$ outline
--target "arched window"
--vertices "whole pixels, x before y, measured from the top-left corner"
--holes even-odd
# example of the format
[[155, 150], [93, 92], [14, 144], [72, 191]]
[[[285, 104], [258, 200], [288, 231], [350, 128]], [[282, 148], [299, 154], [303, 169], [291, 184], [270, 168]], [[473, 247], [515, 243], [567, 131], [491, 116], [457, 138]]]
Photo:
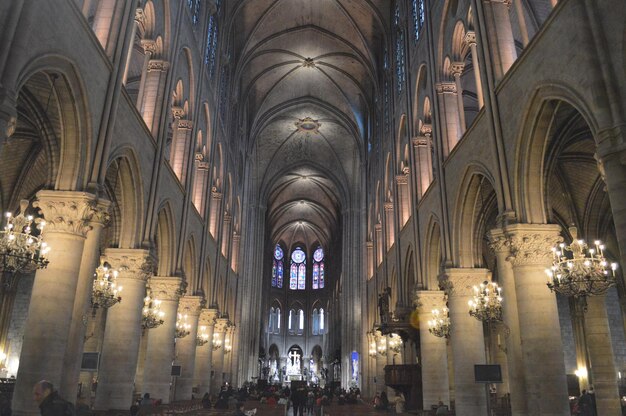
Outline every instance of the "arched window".
[[319, 333], [320, 335], [325, 333], [325, 322], [324, 309], [322, 308], [320, 308], [319, 313]]
[[213, 77], [215, 71], [218, 42], [219, 29], [218, 28], [218, 16], [220, 11], [221, 1], [217, 0], [216, 3], [217, 7], [217, 11], [209, 17], [206, 49], [205, 52], [205, 64], [207, 65], [207, 69], [211, 78]]
[[275, 323], [276, 321], [276, 328], [275, 333], [278, 334], [280, 333], [281, 321], [281, 312], [280, 308], [276, 308], [275, 314], [276, 318]]
[[290, 278], [290, 286], [289, 286], [291, 290], [304, 290], [306, 287], [306, 255], [304, 251], [298, 246], [292, 253], [291, 257]]
[[412, 0], [412, 10], [414, 29], [414, 38], [416, 42], [419, 38], [420, 32], [423, 26], [425, 21], [424, 0]]
[[190, 10], [192, 17], [192, 22], [194, 26], [199, 22], [200, 12], [200, 5], [201, 1], [199, 0], [187, 0], [187, 4]]
[[289, 313], [288, 326], [288, 331], [291, 335], [295, 332], [296, 324], [296, 320], [297, 318], [296, 313], [294, 309], [290, 309]]
[[283, 288], [283, 261], [284, 253], [281, 247], [277, 244], [274, 251], [273, 256], [272, 279], [271, 281], [272, 287]]
[[302, 335], [304, 331], [304, 312], [301, 308], [298, 312], [298, 316], [299, 318], [297, 334], [300, 335]]
[[322, 248], [318, 247], [313, 254], [313, 260], [312, 283], [312, 289], [319, 289], [324, 288], [324, 252]]
[[314, 335], [318, 335], [319, 333], [319, 313], [317, 309], [314, 309], [312, 315], [312, 334]]
[[401, 24], [400, 0], [396, 1], [394, 16], [394, 23], [396, 27], [396, 40], [395, 51], [396, 77], [398, 93], [401, 93], [404, 87], [406, 75], [405, 74], [405, 58], [404, 35], [404, 31]]
[[280, 324], [281, 314], [279, 306], [275, 308], [273, 307], [270, 308], [269, 325], [268, 332], [271, 334], [279, 334], [280, 332]]
[[274, 332], [274, 327], [275, 311], [273, 307], [271, 307], [270, 310], [269, 316], [269, 320], [268, 331], [270, 334]]

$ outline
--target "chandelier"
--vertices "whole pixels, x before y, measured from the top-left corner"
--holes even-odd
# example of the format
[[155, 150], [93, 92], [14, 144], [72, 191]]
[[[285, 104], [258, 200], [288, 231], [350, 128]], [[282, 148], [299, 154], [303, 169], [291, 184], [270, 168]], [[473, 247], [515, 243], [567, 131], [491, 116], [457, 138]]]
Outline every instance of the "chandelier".
[[401, 338], [398, 334], [393, 333], [389, 335], [388, 346], [389, 350], [390, 350], [395, 354], [396, 354], [400, 353], [403, 342]]
[[142, 313], [142, 329], [150, 329], [158, 327], [164, 323], [163, 317], [166, 316], [164, 312], [160, 310], [161, 301], [157, 299], [152, 299], [149, 293], [144, 299], [144, 307]]
[[576, 238], [577, 234], [575, 227], [570, 227], [570, 232], [573, 238], [572, 242], [568, 247], [564, 243], [552, 248], [553, 258], [553, 266], [545, 271], [549, 277], [547, 285], [551, 291], [557, 292], [568, 297], [581, 298], [603, 294], [616, 283], [615, 272], [618, 264], [614, 263], [609, 264], [604, 257], [604, 246], [599, 240], [594, 242], [594, 248], [589, 248], [585, 241]]
[[479, 320], [488, 323], [502, 321], [502, 298], [501, 293], [502, 289], [494, 282], [485, 281], [478, 286], [474, 286], [474, 297], [468, 302], [470, 310], [469, 314]]
[[213, 335], [212, 345], [212, 349], [216, 351], [217, 350], [222, 347], [222, 341], [220, 338], [220, 333], [216, 332]]
[[199, 346], [203, 346], [209, 342], [209, 335], [206, 333], [207, 327], [203, 325], [199, 327], [199, 333], [197, 336], [196, 341], [196, 345]]
[[189, 335], [191, 326], [187, 321], [188, 316], [186, 315], [188, 314], [183, 315], [179, 313], [178, 318], [176, 324], [175, 334], [175, 338], [183, 338]]
[[93, 314], [95, 315], [96, 310], [99, 308], [103, 308], [107, 309], [122, 301], [122, 297], [118, 295], [122, 290], [122, 286], [118, 286], [116, 280], [118, 272], [109, 268], [107, 263], [105, 263], [101, 258], [101, 262], [95, 271], [91, 299]]
[[367, 334], [367, 335], [369, 342], [369, 348], [368, 355], [374, 359], [377, 355], [377, 347], [375, 333], [371, 331], [370, 330]]
[[231, 343], [230, 345], [230, 340], [227, 336], [224, 341], [224, 354], [227, 354], [231, 352], [232, 348]]
[[[28, 206], [28, 200], [22, 200], [20, 204], [20, 215], [14, 216], [8, 212], [5, 214], [6, 218], [6, 224], [0, 234], [0, 272], [11, 273], [28, 273], [43, 268], [47, 267], [49, 262], [46, 256], [50, 248], [42, 241], [41, 234], [45, 225], [45, 221], [41, 220], [34, 220], [33, 216], [24, 216], [24, 212]], [[34, 228], [32, 227], [33, 221], [37, 224]]]
[[386, 338], [382, 336], [381, 335], [378, 339], [377, 351], [379, 355], [384, 356], [388, 355], [387, 354], [387, 347]]
[[445, 307], [442, 310], [434, 309], [431, 311], [432, 315], [432, 319], [428, 321], [429, 331], [431, 334], [437, 337], [446, 338], [446, 339], [450, 337], [451, 322], [449, 316], [449, 309]]

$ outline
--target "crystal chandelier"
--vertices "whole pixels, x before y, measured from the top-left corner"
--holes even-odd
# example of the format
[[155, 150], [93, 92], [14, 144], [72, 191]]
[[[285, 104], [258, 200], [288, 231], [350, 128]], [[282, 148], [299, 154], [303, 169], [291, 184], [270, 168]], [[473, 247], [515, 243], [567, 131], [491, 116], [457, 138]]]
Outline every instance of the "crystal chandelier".
[[403, 342], [401, 338], [398, 334], [393, 333], [389, 335], [388, 346], [389, 350], [390, 350], [395, 354], [396, 354], [400, 353]]
[[387, 347], [386, 338], [382, 336], [381, 335], [378, 339], [377, 351], [379, 355], [384, 356], [388, 355], [387, 354]]
[[93, 314], [95, 315], [96, 310], [99, 308], [103, 308], [107, 309], [122, 301], [122, 297], [118, 295], [122, 290], [122, 286], [118, 286], [116, 280], [118, 272], [109, 268], [107, 263], [105, 263], [101, 258], [101, 262], [95, 271], [91, 299]]
[[189, 335], [191, 326], [187, 321], [188, 317], [187, 314], [183, 315], [179, 313], [178, 318], [176, 323], [175, 338], [183, 338]]
[[432, 320], [428, 320], [429, 332], [436, 337], [449, 338], [450, 336], [451, 323], [449, 316], [449, 309], [445, 307], [441, 311], [437, 309], [432, 309]]
[[[24, 212], [28, 206], [28, 200], [22, 200], [20, 204], [20, 215], [14, 216], [8, 212], [5, 214], [6, 218], [6, 224], [0, 234], [0, 272], [11, 273], [28, 273], [46, 267], [49, 262], [46, 256], [50, 248], [42, 241], [41, 234], [45, 225], [45, 221], [41, 220], [34, 220], [33, 216], [24, 216]], [[32, 227], [33, 222], [36, 222], [36, 227]], [[38, 230], [35, 235], [35, 230]]]
[[369, 342], [369, 348], [368, 355], [374, 359], [377, 355], [377, 347], [375, 333], [371, 331], [367, 333], [367, 335]]
[[222, 341], [220, 338], [220, 333], [216, 332], [213, 334], [212, 347], [213, 350], [217, 350], [222, 347]]
[[227, 336], [224, 341], [224, 354], [227, 354], [231, 352], [232, 348], [231, 343], [230, 345], [230, 340]]
[[546, 270], [548, 277], [548, 287], [553, 291], [568, 297], [581, 298], [603, 294], [616, 283], [615, 271], [617, 267], [616, 263], [609, 264], [604, 256], [604, 246], [599, 240], [594, 242], [594, 248], [589, 248], [585, 241], [577, 238], [577, 231], [575, 227], [570, 227], [570, 232], [573, 238], [571, 245], [567, 246], [563, 243], [556, 247], [552, 247], [553, 257], [553, 264], [551, 268]]
[[502, 303], [501, 288], [494, 282], [485, 281], [478, 286], [474, 286], [474, 294], [473, 299], [468, 302], [470, 310], [469, 314], [479, 320], [485, 322], [497, 322], [502, 321]]
[[142, 329], [150, 329], [158, 327], [164, 323], [163, 317], [166, 316], [164, 312], [160, 310], [161, 301], [157, 299], [152, 299], [149, 293], [144, 300], [144, 307], [142, 313]]
[[198, 346], [203, 346], [209, 342], [209, 336], [206, 331], [207, 327], [203, 325], [199, 327], [199, 334], [197, 335], [196, 344]]

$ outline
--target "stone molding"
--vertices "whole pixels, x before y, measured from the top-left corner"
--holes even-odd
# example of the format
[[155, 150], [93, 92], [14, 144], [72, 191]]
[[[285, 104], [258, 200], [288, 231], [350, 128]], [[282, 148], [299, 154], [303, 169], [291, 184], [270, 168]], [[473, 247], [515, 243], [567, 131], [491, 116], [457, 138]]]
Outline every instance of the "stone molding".
[[394, 203], [389, 201], [384, 203], [384, 209], [386, 212], [391, 211], [393, 211], [394, 207]]
[[226, 223], [230, 223], [232, 220], [232, 215], [230, 213], [226, 212], [225, 211], [223, 218], [223, 222]]
[[209, 309], [205, 308], [201, 310], [199, 320], [199, 325], [210, 326], [214, 326], [216, 323], [217, 316], [219, 315], [219, 311], [216, 309]]
[[143, 281], [147, 281], [154, 273], [156, 269], [156, 263], [149, 250], [139, 249], [127, 249], [107, 248], [104, 253], [104, 259], [110, 264], [112, 268], [118, 271], [118, 277], [122, 279], [134, 279]]
[[510, 245], [508, 240], [503, 230], [499, 228], [493, 229], [488, 232], [488, 236], [489, 244], [490, 248], [496, 253], [502, 253], [504, 252], [508, 254]]
[[180, 277], [167, 277], [155, 276], [150, 279], [148, 284], [151, 290], [153, 298], [163, 301], [178, 301], [181, 295], [184, 286], [183, 281]]
[[377, 223], [374, 225], [375, 231], [381, 231], [382, 229], [382, 225], [381, 223]]
[[51, 233], [65, 233], [72, 234], [83, 237], [91, 230], [90, 222], [93, 221], [101, 223], [108, 221], [108, 214], [107, 210], [110, 202], [103, 200], [97, 203], [95, 195], [83, 192], [65, 191], [55, 191], [43, 190], [36, 194], [36, 199], [33, 203], [33, 207], [38, 208], [43, 215], [46, 225], [43, 231], [45, 235]]
[[193, 128], [193, 121], [185, 119], [179, 119], [178, 122], [177, 128], [183, 130], [192, 130]]
[[457, 93], [456, 83], [452, 82], [439, 82], [435, 84], [437, 94], [448, 93]]
[[156, 71], [165, 72], [169, 69], [170, 65], [170, 63], [166, 61], [157, 59], [151, 59], [148, 63], [148, 69], [147, 67], [148, 72]]
[[396, 181], [398, 185], [407, 185], [408, 183], [408, 175], [406, 174], [396, 175]]
[[92, 213], [90, 219], [90, 223], [95, 225], [106, 226], [110, 223], [111, 217], [109, 213], [109, 209], [111, 205], [110, 201], [103, 199], [98, 199], [95, 203], [92, 209]]
[[486, 269], [476, 268], [456, 268], [452, 269], [445, 269], [444, 274], [439, 277], [440, 284], [444, 289], [448, 297], [471, 297], [474, 293], [473, 287], [490, 280], [490, 271]]
[[218, 318], [216, 320], [214, 332], [219, 333], [226, 333], [227, 330], [230, 325], [230, 322], [228, 318]]
[[431, 146], [432, 140], [429, 136], [417, 136], [412, 139], [412, 142], [413, 146], [418, 148], [422, 147], [426, 148]]
[[512, 4], [512, 0], [482, 0], [486, 3], [493, 3], [506, 5], [508, 8]]
[[510, 254], [507, 259], [515, 266], [536, 266], [547, 267], [551, 264], [553, 259], [552, 248], [564, 240], [560, 234], [561, 230], [560, 226], [553, 224], [515, 224], [505, 227], [504, 231], [507, 237], [510, 250]]
[[199, 296], [184, 296], [179, 299], [178, 313], [185, 314], [193, 316], [199, 316], [203, 307], [206, 303], [203, 297]]
[[445, 296], [445, 292], [438, 290], [439, 291], [422, 290], [415, 293], [418, 304], [419, 302], [418, 312], [421, 314], [430, 314], [433, 309], [442, 309], [446, 305]]

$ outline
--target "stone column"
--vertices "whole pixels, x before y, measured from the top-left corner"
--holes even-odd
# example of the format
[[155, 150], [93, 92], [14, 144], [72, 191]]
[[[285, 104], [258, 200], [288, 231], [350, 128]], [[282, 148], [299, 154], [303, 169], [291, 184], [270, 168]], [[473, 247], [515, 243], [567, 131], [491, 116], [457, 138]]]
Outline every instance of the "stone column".
[[522, 39], [522, 43], [525, 48], [529, 44], [529, 39], [528, 30], [524, 13], [522, 2], [522, 0], [513, 0], [515, 6], [518, 22], [520, 32]]
[[[37, 199], [32, 205], [41, 209], [46, 221], [44, 232], [44, 239], [51, 248], [48, 258], [50, 262], [47, 268], [36, 272], [27, 319], [16, 385], [13, 397], [13, 412], [17, 415], [34, 415], [40, 413], [32, 397], [32, 388], [35, 383], [44, 379], [51, 381], [55, 386], [59, 386], [64, 372], [64, 360], [67, 347], [86, 233], [90, 230], [88, 220], [92, 215], [95, 196], [89, 193], [65, 191], [45, 191], [37, 192]], [[65, 392], [59, 391], [63, 397]], [[67, 397], [73, 401], [75, 397]]]
[[375, 256], [374, 255], [374, 245], [373, 241], [368, 241], [366, 242], [367, 258], [367, 277], [368, 279], [372, 277], [374, 273]]
[[193, 203], [200, 215], [204, 218], [205, 216], [205, 198], [209, 173], [209, 163], [205, 158], [203, 151], [196, 151], [194, 164], [195, 162], [196, 173], [194, 177], [193, 194]]
[[394, 202], [388, 201], [384, 203], [385, 222], [386, 238], [386, 250], [389, 250], [393, 245], [395, 241], [394, 216]]
[[211, 187], [211, 197], [209, 223], [209, 231], [216, 241], [217, 239], [218, 223], [221, 210], [222, 197], [222, 193], [218, 191], [216, 187]]
[[383, 257], [384, 243], [382, 235], [382, 224], [379, 222], [377, 222], [374, 227], [375, 228], [376, 246], [376, 255], [377, 253], [376, 260], [375, 269], [382, 263]]
[[464, 108], [463, 95], [463, 90], [460, 77], [463, 72], [464, 66], [464, 62], [452, 62], [450, 70], [455, 82], [456, 90], [457, 102], [459, 117], [459, 126], [461, 135], [465, 132], [466, 128], [465, 112]]
[[432, 148], [432, 139], [430, 133], [413, 138], [414, 159], [417, 163], [417, 168], [413, 171], [417, 172], [416, 177], [418, 192], [418, 197], [421, 198], [429, 187], [433, 179]]
[[409, 218], [411, 213], [410, 202], [410, 195], [408, 181], [409, 183], [409, 169], [405, 167], [405, 171], [400, 175], [396, 175], [396, 182], [398, 190], [399, 207], [400, 221], [400, 225], [403, 226], [405, 225]]
[[430, 410], [430, 406], [438, 403], [441, 399], [446, 405], [450, 405], [447, 351], [446, 338], [439, 338], [429, 333], [429, 329], [427, 323], [432, 317], [432, 310], [437, 309], [441, 311], [445, 306], [444, 291], [417, 291], [419, 305], [418, 310], [418, 319], [419, 323], [421, 360], [422, 370], [422, 378], [425, 382], [422, 383], [423, 398], [423, 410]]
[[182, 109], [178, 108], [173, 108], [174, 117], [177, 119], [175, 129], [174, 127], [171, 149], [170, 165], [180, 182], [184, 184], [186, 179], [189, 156], [190, 150], [191, 152], [193, 123], [191, 120], [183, 119], [176, 116], [181, 116]]
[[489, 232], [490, 246], [496, 256], [496, 265], [498, 273], [498, 284], [502, 289], [504, 297], [503, 304], [503, 322], [510, 329], [510, 334], [505, 340], [506, 355], [509, 379], [509, 388], [511, 396], [511, 406], [512, 416], [523, 416], [528, 415], [526, 400], [526, 389], [522, 357], [522, 353], [515, 282], [512, 266], [507, 259], [510, 253], [508, 241], [502, 229], [494, 229]]
[[605, 295], [591, 297], [587, 299], [588, 308], [585, 316], [587, 344], [590, 360], [598, 415], [611, 415], [616, 416], [621, 415], [621, 407], [615, 369], [614, 355], [611, 341], [611, 337], [605, 303], [606, 299]]
[[152, 58], [157, 52], [157, 46], [155, 41], [147, 39], [141, 39], [141, 45], [144, 50], [144, 61], [142, 69], [142, 74], [139, 87], [136, 105], [136, 107], [141, 114], [143, 106], [145, 96], [145, 89], [149, 64]]
[[198, 321], [200, 313], [205, 301], [201, 296], [184, 296], [179, 300], [178, 314], [187, 315], [187, 322], [190, 326], [189, 333], [185, 338], [176, 338], [176, 363], [181, 366], [181, 376], [177, 378], [174, 400], [190, 400], [191, 398], [194, 378]]
[[231, 263], [231, 267], [234, 272], [238, 274], [239, 268], [239, 264], [240, 246], [241, 236], [235, 231], [232, 236], [232, 242]]
[[229, 320], [225, 318], [217, 318], [215, 326], [214, 333], [219, 334], [215, 337], [221, 342], [221, 347], [213, 352], [212, 361], [212, 365], [214, 376], [211, 385], [211, 390], [212, 394], [218, 394], [222, 385], [223, 379], [222, 375], [223, 371], [224, 355], [224, 346], [225, 334], [229, 324]]
[[511, 0], [483, 0], [485, 17], [487, 28], [487, 33], [489, 37], [490, 49], [492, 53], [496, 80], [501, 80], [508, 70], [513, 64], [517, 58], [509, 11]]
[[459, 122], [457, 99], [457, 93], [456, 84], [452, 82], [440, 82], [435, 85], [438, 98], [438, 103], [441, 109], [440, 113], [444, 130], [442, 143], [443, 147], [442, 149], [444, 158], [448, 156], [460, 139], [462, 135], [462, 131]]
[[146, 79], [144, 86], [140, 112], [146, 124], [154, 136], [157, 136], [159, 129], [159, 116], [163, 108], [163, 104], [167, 101], [165, 98], [164, 86], [167, 72], [170, 66], [169, 62], [156, 59], [152, 59], [148, 62], [147, 71], [145, 75]]
[[480, 74], [480, 69], [477, 50], [476, 35], [474, 31], [468, 31], [464, 38], [464, 43], [469, 45], [471, 51], [472, 61], [476, 87], [479, 109], [484, 106], [484, 98], [481, 79]]
[[487, 408], [485, 385], [474, 383], [474, 364], [486, 364], [485, 346], [482, 322], [469, 315], [468, 301], [474, 294], [473, 288], [488, 279], [489, 271], [485, 269], [469, 268], [458, 268], [454, 269], [446, 269], [440, 284], [445, 287], [448, 295], [449, 313], [451, 321], [451, 331], [450, 342], [452, 349], [454, 372], [455, 406], [457, 416], [487, 415]]
[[155, 266], [149, 251], [141, 249], [125, 249], [107, 248], [105, 252], [105, 259], [113, 269], [118, 271], [117, 283], [122, 286], [122, 301], [108, 310], [106, 324], [102, 346], [102, 352], [98, 374], [98, 388], [94, 406], [95, 410], [127, 410], [132, 403], [135, 377], [140, 347], [143, 300], [146, 292], [146, 280], [151, 276]]
[[161, 309], [165, 314], [163, 324], [148, 331], [148, 341], [144, 371], [143, 393], [149, 393], [153, 399], [161, 399], [164, 404], [169, 403], [170, 399], [171, 367], [174, 359], [175, 345], [175, 327], [176, 323], [179, 297], [181, 293], [182, 279], [178, 277], [156, 277], [150, 278], [149, 285], [154, 299], [161, 300]]
[[208, 338], [208, 342], [202, 346], [197, 346], [196, 349], [195, 368], [194, 377], [194, 384], [198, 387], [198, 391], [200, 395], [210, 391], [211, 383], [211, 378], [210, 376], [212, 368], [211, 364], [213, 352], [213, 346], [212, 344], [215, 322], [218, 312], [216, 309], [202, 309], [199, 319], [199, 326], [205, 326]]
[[223, 256], [227, 257], [230, 243], [230, 239], [232, 222], [232, 215], [225, 211], [222, 223], [222, 230], [221, 251]]
[[76, 398], [78, 391], [78, 384], [82, 354], [84, 350], [84, 339], [86, 332], [84, 321], [91, 306], [90, 300], [93, 288], [94, 272], [99, 260], [101, 232], [109, 220], [108, 210], [111, 202], [104, 200], [99, 200], [94, 205], [93, 210], [89, 218], [91, 229], [87, 234], [82, 257], [75, 298], [72, 319], [65, 356], [64, 370], [59, 388], [67, 398]]
[[132, 25], [133, 25], [130, 38], [130, 43], [127, 54], [125, 62], [124, 71], [122, 81], [123, 85], [126, 85], [128, 76], [128, 74], [134, 48], [136, 34], [137, 32], [137, 26], [145, 23], [145, 18], [142, 7], [135, 10], [135, 16]]
[[522, 358], [526, 383], [528, 415], [562, 416], [570, 415], [562, 344], [556, 297], [546, 285], [547, 279], [545, 270], [551, 266], [553, 255], [551, 249], [562, 240], [559, 225], [537, 224], [516, 224], [505, 227], [504, 231], [509, 240], [511, 254], [509, 258], [513, 266], [522, 350]]

